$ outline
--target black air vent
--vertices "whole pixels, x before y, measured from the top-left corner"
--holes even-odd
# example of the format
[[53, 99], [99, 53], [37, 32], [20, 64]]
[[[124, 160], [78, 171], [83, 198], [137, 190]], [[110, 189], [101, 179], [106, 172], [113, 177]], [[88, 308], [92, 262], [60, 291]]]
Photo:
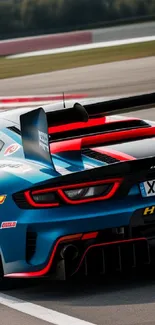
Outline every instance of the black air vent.
[[36, 247], [37, 233], [32, 231], [27, 230], [29, 231], [27, 231], [26, 240], [26, 260], [29, 262], [35, 253], [36, 251]]
[[56, 141], [58, 141], [66, 139], [70, 139], [87, 136], [88, 135], [100, 134], [105, 133], [117, 131], [129, 130], [134, 129], [147, 128], [152, 126], [142, 120], [123, 120], [121, 121], [115, 121], [111, 123], [108, 123], [95, 126], [85, 127], [78, 129], [71, 130], [50, 134], [51, 136], [51, 142]]
[[110, 164], [120, 161], [116, 159], [105, 154], [100, 153], [92, 150], [88, 148], [85, 149], [82, 149], [82, 154], [83, 154], [91, 158], [104, 162]]

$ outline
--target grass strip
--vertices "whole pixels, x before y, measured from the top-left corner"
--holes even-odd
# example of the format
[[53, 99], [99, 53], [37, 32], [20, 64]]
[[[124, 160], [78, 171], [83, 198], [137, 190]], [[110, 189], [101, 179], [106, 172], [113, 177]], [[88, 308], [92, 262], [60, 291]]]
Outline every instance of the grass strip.
[[155, 41], [151, 41], [153, 42], [148, 42], [119, 46], [105, 48], [95, 49], [58, 54], [48, 55], [26, 58], [16, 59], [12, 59], [0, 58], [0, 79], [14, 77], [29, 75], [33, 74], [44, 73], [53, 71], [73, 68], [86, 66], [118, 61], [134, 59], [147, 57], [155, 55]]

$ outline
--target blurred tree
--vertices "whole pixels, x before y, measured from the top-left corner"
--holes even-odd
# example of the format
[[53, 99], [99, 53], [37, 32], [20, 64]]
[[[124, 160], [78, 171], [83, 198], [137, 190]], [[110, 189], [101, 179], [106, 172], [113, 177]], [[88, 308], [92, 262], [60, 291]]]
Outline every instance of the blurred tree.
[[13, 32], [16, 28], [16, 22], [17, 20], [20, 24], [20, 9], [18, 12], [17, 5], [15, 5], [14, 0], [7, 0], [9, 1], [2, 0], [4, 1], [0, 1], [0, 32], [1, 34], [3, 30], [3, 33], [10, 33], [11, 31]]
[[93, 24], [99, 22], [105, 21], [108, 18], [107, 5], [106, 1], [102, 0], [94, 0], [96, 1], [88, 0], [80, 0], [76, 1], [70, 0], [65, 0], [63, 4], [63, 15], [62, 19], [63, 23], [67, 26], [75, 26], [76, 29], [78, 25], [79, 26], [83, 26], [87, 24]]
[[0, 0], [0, 33], [6, 34], [16, 32], [25, 31], [26, 35], [32, 32], [36, 33], [43, 32], [47, 33], [48, 31], [57, 30], [87, 28], [87, 25], [92, 26], [96, 24], [100, 25], [108, 21], [114, 21], [118, 19], [129, 19], [142, 16], [155, 14], [155, 0], [78, 0], [6, 0]]
[[155, 0], [148, 0], [148, 11], [150, 15], [154, 15], [155, 13]]
[[24, 24], [26, 28], [35, 28], [43, 30], [49, 29], [59, 25], [60, 20], [60, 16], [62, 16], [62, 11], [61, 13], [63, 2], [63, 0], [23, 0], [21, 8], [21, 16], [23, 20]]
[[21, 20], [22, 20], [25, 27], [29, 29], [29, 28], [33, 28], [36, 27], [35, 20], [37, 8], [37, 0], [23, 0], [21, 3]]

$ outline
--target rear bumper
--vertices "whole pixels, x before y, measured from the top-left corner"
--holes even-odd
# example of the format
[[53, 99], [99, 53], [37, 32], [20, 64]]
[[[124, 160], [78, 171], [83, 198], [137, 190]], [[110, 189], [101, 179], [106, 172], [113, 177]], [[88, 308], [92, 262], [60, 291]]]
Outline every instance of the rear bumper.
[[[4, 273], [6, 277], [37, 277], [55, 274], [61, 269], [64, 273], [64, 278], [67, 274], [71, 275], [76, 273], [76, 268], [80, 273], [85, 259], [79, 268], [80, 259], [88, 248], [86, 259], [91, 255], [88, 247], [92, 245], [104, 244], [104, 250], [108, 251], [111, 261], [111, 247], [115, 246], [113, 242], [125, 240], [144, 239], [140, 241], [150, 242], [150, 238], [155, 237], [155, 215], [153, 220], [149, 216], [144, 220], [142, 211], [146, 208], [154, 204], [153, 198], [144, 201], [138, 197], [134, 198], [131, 194], [131, 198], [124, 200], [115, 200], [112, 205], [107, 202], [99, 202], [95, 204], [80, 205], [77, 210], [77, 206], [66, 207], [59, 209], [31, 210], [22, 210], [15, 208], [19, 215], [16, 229], [6, 229], [1, 232], [1, 248], [3, 260]], [[79, 254], [77, 259], [72, 260], [70, 257], [63, 259], [60, 253], [64, 246], [69, 244], [78, 245]], [[85, 240], [76, 237], [76, 241], [74, 236], [85, 234], [93, 233], [99, 231], [99, 237], [90, 239], [86, 236]], [[123, 227], [125, 231], [124, 235], [113, 233], [118, 229]], [[11, 244], [8, 250], [7, 236]], [[68, 269], [68, 265], [71, 265], [71, 269]]]
[[5, 277], [25, 278], [34, 277], [50, 276], [62, 280], [73, 277], [77, 275], [90, 276], [96, 276], [108, 274], [115, 272], [121, 272], [146, 265], [150, 265], [155, 263], [155, 237], [147, 238], [145, 237], [115, 240], [108, 242], [98, 242], [98, 236], [97, 231], [93, 233], [72, 235], [59, 238], [55, 244], [52, 253], [46, 266], [42, 269], [38, 271], [18, 273], [6, 274]]

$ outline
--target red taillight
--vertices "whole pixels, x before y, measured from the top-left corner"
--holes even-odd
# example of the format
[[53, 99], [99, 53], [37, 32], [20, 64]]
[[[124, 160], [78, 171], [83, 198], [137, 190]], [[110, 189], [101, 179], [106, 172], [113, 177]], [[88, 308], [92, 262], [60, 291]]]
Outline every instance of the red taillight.
[[[24, 194], [27, 201], [31, 206], [36, 208], [49, 207], [57, 207], [59, 206], [59, 202], [56, 201], [54, 197], [55, 193], [54, 194], [53, 190], [48, 189], [48, 191], [46, 190], [32, 191], [32, 194], [30, 191], [26, 191]], [[51, 198], [50, 196], [51, 193]]]
[[106, 200], [111, 198], [115, 194], [119, 187], [122, 182], [122, 179], [113, 179], [94, 181], [85, 183], [81, 183], [72, 185], [62, 186], [54, 188], [48, 188], [40, 190], [28, 191], [24, 193], [27, 201], [31, 206], [36, 208], [51, 207], [58, 207], [61, 203], [74, 204], [78, 204], [97, 201]]
[[[59, 189], [58, 190], [59, 195], [61, 196], [66, 203], [71, 204], [78, 204], [97, 201], [102, 200], [110, 199], [115, 193], [119, 187], [122, 181], [122, 179], [110, 179], [108, 180], [103, 180], [74, 185]], [[74, 194], [79, 190], [83, 191], [83, 193], [79, 194]]]

